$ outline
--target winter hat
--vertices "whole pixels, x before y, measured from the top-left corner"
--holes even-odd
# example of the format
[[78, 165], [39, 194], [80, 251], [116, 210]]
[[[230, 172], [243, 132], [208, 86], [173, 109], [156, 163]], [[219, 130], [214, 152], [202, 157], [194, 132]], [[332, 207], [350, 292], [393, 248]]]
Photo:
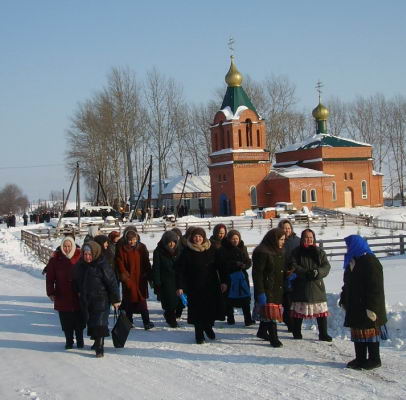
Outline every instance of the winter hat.
[[261, 242], [261, 243], [274, 251], [278, 252], [282, 250], [278, 248], [278, 241], [281, 237], [285, 235], [283, 229], [279, 228], [274, 228], [272, 229], [266, 233]]
[[166, 231], [162, 236], [161, 240], [159, 241], [161, 242], [163, 246], [167, 246], [169, 242], [173, 242], [177, 243], [179, 239], [178, 235], [175, 232], [171, 231]]
[[228, 232], [226, 237], [228, 242], [230, 242], [232, 237], [235, 235], [237, 235], [238, 236], [240, 241], [241, 241], [241, 235], [239, 231], [233, 229]]
[[93, 259], [94, 260], [98, 259], [100, 256], [102, 252], [100, 245], [97, 242], [93, 241], [88, 241], [82, 248], [82, 252], [89, 251], [91, 252]]
[[204, 241], [206, 241], [206, 233], [204, 229], [200, 227], [195, 227], [192, 231], [190, 235], [189, 240], [192, 241], [192, 240], [195, 235], [199, 235], [202, 236]]
[[[61, 252], [69, 259], [71, 259], [75, 253], [76, 249], [76, 244], [74, 240], [71, 236], [67, 236], [63, 238], [60, 246]], [[71, 244], [71, 249], [69, 253], [65, 253], [64, 249], [63, 248], [63, 244], [66, 242], [70, 242]]]
[[98, 243], [101, 247], [103, 251], [104, 248], [104, 243], [108, 242], [108, 237], [105, 235], [98, 235], [94, 237], [94, 241]]
[[216, 240], [218, 236], [218, 234], [221, 228], [224, 228], [226, 235], [227, 233], [227, 228], [224, 224], [220, 223], [220, 224], [215, 225], [213, 229], [213, 235]]
[[359, 235], [350, 235], [344, 239], [347, 246], [347, 252], [345, 255], [343, 269], [347, 269], [349, 265], [352, 258], [360, 256], [364, 254], [374, 254], [370, 248], [367, 242], [364, 238]]
[[114, 240], [118, 237], [120, 237], [120, 233], [117, 231], [113, 231], [109, 233], [108, 237], [110, 241], [114, 242]]
[[182, 236], [182, 233], [180, 229], [176, 227], [174, 228], [172, 228], [171, 231], [176, 233], [179, 238], [183, 237]]
[[138, 233], [132, 230], [130, 230], [126, 232], [125, 237], [126, 241], [128, 242], [130, 240], [134, 238], [138, 238], [136, 239], [139, 240], [139, 236]]

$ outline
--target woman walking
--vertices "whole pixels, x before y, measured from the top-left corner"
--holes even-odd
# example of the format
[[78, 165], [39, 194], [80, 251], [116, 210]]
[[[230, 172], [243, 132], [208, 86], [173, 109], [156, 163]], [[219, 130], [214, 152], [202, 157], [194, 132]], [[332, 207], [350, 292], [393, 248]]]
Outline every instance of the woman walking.
[[65, 349], [72, 349], [74, 342], [74, 333], [76, 337], [76, 344], [78, 348], [84, 348], [83, 332], [85, 325], [80, 309], [79, 297], [72, 286], [74, 266], [80, 257], [80, 249], [76, 247], [75, 241], [72, 237], [68, 236], [63, 238], [60, 247], [57, 248], [46, 266], [46, 290], [48, 296], [54, 304], [54, 309], [58, 311], [61, 326], [66, 338]]
[[177, 296], [176, 291], [175, 262], [178, 256], [178, 246], [179, 236], [173, 231], [167, 231], [162, 236], [162, 237], [153, 253], [153, 264], [152, 269], [154, 285], [154, 290], [159, 294], [162, 307], [164, 311], [164, 317], [169, 326], [176, 329], [178, 326], [176, 319], [180, 317], [184, 307], [179, 297]]
[[252, 274], [254, 285], [254, 294], [256, 301], [254, 309], [254, 313], [260, 321], [260, 326], [257, 335], [258, 337], [269, 340], [272, 347], [281, 347], [282, 345], [278, 338], [277, 329], [277, 322], [282, 322], [283, 318], [282, 302], [283, 298], [284, 258], [283, 248], [285, 240], [285, 235], [283, 230], [279, 228], [274, 228], [267, 233], [262, 240], [259, 246], [255, 248], [252, 256], [253, 262], [253, 269]]
[[222, 241], [222, 245], [217, 251], [216, 261], [219, 269], [222, 288], [225, 297], [227, 322], [230, 326], [235, 324], [234, 311], [234, 307], [242, 308], [245, 326], [249, 326], [255, 324], [251, 317], [250, 306], [251, 296], [249, 286], [249, 279], [247, 271], [251, 266], [251, 261], [248, 255], [247, 249], [242, 240], [240, 233], [236, 230], [230, 230], [227, 235]]
[[95, 351], [98, 358], [104, 356], [104, 338], [109, 336], [108, 321], [111, 304], [117, 309], [120, 305], [120, 297], [117, 282], [113, 271], [103, 256], [100, 245], [92, 240], [83, 245], [82, 252], [82, 256], [75, 269], [75, 284], [80, 297], [81, 307], [87, 323], [88, 331], [88, 335], [95, 341], [92, 347]]
[[184, 293], [187, 293], [188, 299], [188, 322], [194, 325], [195, 329], [195, 339], [197, 344], [201, 344], [205, 342], [204, 332], [209, 339], [215, 340], [215, 335], [213, 328], [215, 320], [224, 320], [223, 304], [218, 273], [215, 261], [215, 251], [209, 240], [207, 240], [204, 229], [196, 227], [192, 232], [187, 242], [186, 246], [176, 263], [176, 277], [177, 295], [180, 296]]
[[344, 326], [351, 328], [351, 339], [354, 343], [355, 353], [355, 358], [347, 364], [348, 368], [370, 370], [381, 366], [380, 351], [380, 340], [387, 340], [387, 332], [385, 324], [387, 320], [385, 305], [384, 283], [382, 265], [370, 249], [366, 240], [358, 235], [351, 235], [345, 238], [347, 249], [344, 261], [344, 284], [340, 299], [340, 303], [346, 312]]
[[324, 341], [331, 342], [332, 338], [328, 335], [327, 328], [327, 318], [328, 314], [327, 299], [323, 278], [327, 276], [331, 268], [324, 251], [317, 247], [315, 233], [310, 229], [305, 229], [301, 235], [300, 246], [293, 251], [290, 268], [297, 276], [292, 285], [292, 299], [291, 312], [293, 337], [296, 339], [302, 339], [301, 328], [303, 319], [307, 319], [316, 318], [319, 331], [319, 340]]

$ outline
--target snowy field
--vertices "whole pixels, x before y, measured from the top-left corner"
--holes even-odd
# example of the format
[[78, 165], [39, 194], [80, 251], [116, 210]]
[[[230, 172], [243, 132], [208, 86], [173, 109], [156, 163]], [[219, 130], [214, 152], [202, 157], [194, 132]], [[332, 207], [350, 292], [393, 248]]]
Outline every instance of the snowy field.
[[[333, 343], [318, 342], [315, 323], [307, 323], [303, 328], [304, 341], [294, 341], [282, 323], [278, 326], [284, 347], [276, 349], [255, 337], [256, 326], [244, 327], [241, 312], [236, 315], [237, 325], [230, 327], [224, 322], [217, 322], [215, 329], [217, 339], [202, 345], [195, 345], [193, 330], [183, 318], [180, 329], [172, 329], [166, 326], [159, 303], [151, 296], [149, 303], [154, 329], [144, 332], [140, 318], [135, 319], [136, 328], [131, 332], [125, 349], [114, 349], [111, 340], [107, 339], [104, 359], [96, 359], [90, 348], [90, 340], [85, 341], [85, 350], [64, 350], [64, 339], [57, 315], [45, 294], [45, 282], [41, 272], [44, 265], [37, 261], [29, 249], [19, 240], [21, 227], [7, 229], [0, 225], [0, 355], [1, 359], [0, 380], [0, 399], [36, 399], [40, 400], [95, 399], [256, 399], [406, 399], [406, 290], [404, 286], [406, 275], [406, 257], [390, 257], [381, 259], [384, 269], [386, 297], [391, 339], [383, 345], [381, 352], [383, 367], [373, 371], [357, 371], [345, 369], [345, 364], [353, 358], [353, 346], [348, 337], [350, 332], [342, 327], [344, 314], [336, 305], [342, 282], [342, 262], [332, 262], [331, 274], [325, 279], [331, 316], [329, 320], [329, 332], [334, 338]], [[315, 233], [320, 239], [340, 238], [359, 231], [363, 236], [376, 235], [376, 230], [347, 226], [343, 228], [329, 227]], [[257, 244], [266, 231], [242, 230], [242, 238], [246, 243]], [[160, 238], [160, 233], [140, 235], [148, 249], [153, 249]], [[377, 232], [384, 235], [387, 231]]]

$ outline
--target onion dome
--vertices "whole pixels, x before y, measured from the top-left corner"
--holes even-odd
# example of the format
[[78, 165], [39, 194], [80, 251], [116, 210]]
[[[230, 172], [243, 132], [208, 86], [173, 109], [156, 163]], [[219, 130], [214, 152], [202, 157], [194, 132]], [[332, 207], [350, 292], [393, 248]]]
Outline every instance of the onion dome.
[[228, 72], [225, 77], [225, 82], [227, 83], [228, 87], [236, 87], [241, 86], [241, 85], [243, 78], [241, 74], [238, 70], [234, 63], [234, 56], [231, 56], [231, 64]]
[[319, 102], [319, 103], [317, 107], [313, 109], [312, 114], [316, 121], [325, 121], [328, 119], [329, 115], [329, 110], [323, 105]]

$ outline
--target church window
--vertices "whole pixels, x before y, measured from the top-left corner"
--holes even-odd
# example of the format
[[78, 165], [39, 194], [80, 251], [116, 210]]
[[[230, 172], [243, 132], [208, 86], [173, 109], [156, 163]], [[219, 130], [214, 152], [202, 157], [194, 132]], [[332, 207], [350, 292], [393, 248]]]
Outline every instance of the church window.
[[344, 173], [344, 180], [347, 180], [347, 173]]
[[226, 182], [227, 181], [226, 176], [224, 173], [223, 178], [223, 182]]
[[215, 132], [213, 135], [213, 151], [216, 151], [217, 149], [217, 136]]
[[257, 147], [260, 147], [260, 132], [261, 131], [257, 130]]
[[224, 134], [225, 136], [224, 128], [222, 124], [222, 122], [220, 122], [220, 149], [224, 149], [225, 147], [225, 141]]
[[317, 198], [316, 189], [311, 189], [310, 194], [310, 201], [312, 202], [316, 202], [317, 200]]
[[250, 191], [251, 207], [256, 207], [257, 205], [257, 190], [255, 186], [251, 186]]
[[218, 175], [218, 182], [221, 182], [221, 175]]
[[349, 174], [349, 179], [352, 180], [353, 180], [353, 174], [351, 171]]
[[247, 119], [246, 122], [246, 133], [247, 147], [253, 146], [252, 145], [252, 121], [249, 119]]
[[335, 182], [332, 182], [332, 201], [336, 201], [337, 199], [336, 184]]
[[239, 128], [238, 133], [239, 147], [242, 147], [242, 140], [241, 131]]
[[364, 179], [361, 183], [361, 189], [362, 195], [362, 199], [367, 199], [367, 183]]
[[303, 203], [307, 203], [307, 190], [303, 189], [301, 192], [301, 202]]
[[230, 132], [231, 131], [227, 130], [227, 148], [230, 148], [231, 147], [230, 138]]

